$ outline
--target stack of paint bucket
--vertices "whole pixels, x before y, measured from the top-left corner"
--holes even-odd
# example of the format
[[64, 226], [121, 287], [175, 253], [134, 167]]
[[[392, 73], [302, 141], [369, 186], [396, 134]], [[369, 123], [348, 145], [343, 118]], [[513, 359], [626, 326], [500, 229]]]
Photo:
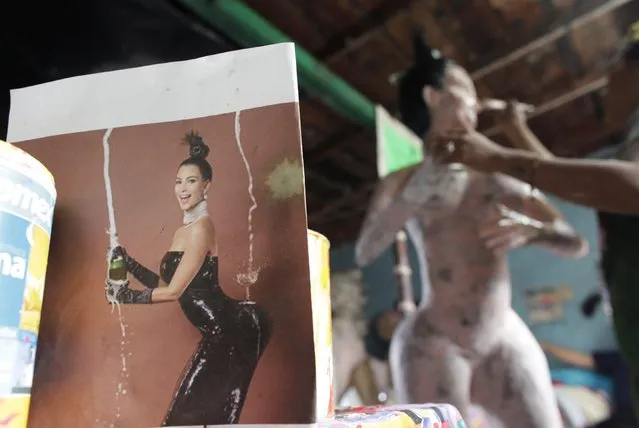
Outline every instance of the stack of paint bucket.
[[315, 231], [309, 230], [308, 235], [309, 260], [314, 339], [315, 347], [316, 381], [316, 414], [318, 419], [329, 418], [334, 415], [333, 378], [333, 367], [330, 290], [330, 274], [329, 255], [330, 245], [328, 239]]
[[10, 144], [0, 141], [0, 425], [9, 428], [26, 428], [27, 422], [43, 295], [56, 193], [53, 177], [43, 165], [27, 153]]

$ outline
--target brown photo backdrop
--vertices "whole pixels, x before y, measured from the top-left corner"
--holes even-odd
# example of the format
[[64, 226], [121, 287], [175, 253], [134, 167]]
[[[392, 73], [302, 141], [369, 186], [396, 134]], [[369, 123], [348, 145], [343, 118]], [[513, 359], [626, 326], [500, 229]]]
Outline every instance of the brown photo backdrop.
[[[18, 145], [44, 163], [55, 177], [58, 196], [47, 277], [29, 425], [34, 428], [85, 427], [138, 427], [159, 426], [168, 408], [182, 372], [192, 356], [200, 335], [184, 316], [177, 302], [148, 305], [121, 305], [126, 331], [125, 350], [128, 378], [121, 378], [121, 332], [117, 312], [106, 302], [104, 293], [108, 221], [103, 172], [103, 130], [26, 141]], [[253, 378], [239, 423], [313, 423], [315, 374], [304, 194], [274, 199], [267, 183], [268, 175], [284, 162], [298, 165], [302, 175], [298, 105], [293, 103], [242, 111], [241, 116], [241, 140], [252, 171], [258, 208], [253, 213], [255, 266], [261, 268], [258, 282], [251, 288], [251, 298], [267, 311], [274, 323], [273, 334]], [[248, 176], [235, 140], [235, 113], [211, 117], [114, 129], [110, 138], [111, 154], [111, 177], [117, 227], [122, 246], [141, 263], [157, 272], [162, 255], [168, 250], [173, 234], [183, 221], [173, 190], [178, 164], [188, 156], [188, 146], [179, 143], [186, 132], [197, 130], [211, 149], [208, 159], [213, 168], [214, 178], [208, 195], [209, 211], [218, 235], [221, 286], [227, 295], [241, 300], [245, 290], [236, 280], [236, 274], [246, 271], [248, 256]], [[116, 394], [120, 383], [127, 393], [118, 398]], [[135, 280], [130, 287], [142, 288]]]

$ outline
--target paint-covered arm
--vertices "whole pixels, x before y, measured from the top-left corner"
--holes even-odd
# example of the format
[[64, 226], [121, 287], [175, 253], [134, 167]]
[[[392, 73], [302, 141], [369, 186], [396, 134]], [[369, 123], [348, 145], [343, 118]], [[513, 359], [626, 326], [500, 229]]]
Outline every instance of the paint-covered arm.
[[[476, 132], [469, 132], [463, 135], [449, 136], [439, 141], [437, 151], [443, 162], [459, 162], [477, 170], [488, 173], [502, 173], [532, 184], [536, 188], [569, 201], [599, 210], [621, 214], [639, 215], [639, 165], [633, 162], [613, 160], [546, 158], [533, 153], [505, 148]], [[449, 141], [454, 141], [454, 151], [446, 151]]]
[[530, 129], [525, 121], [517, 121], [511, 126], [505, 128], [505, 133], [508, 138], [513, 144], [515, 148], [528, 151], [537, 155], [543, 158], [550, 159], [554, 158], [554, 155], [544, 145]]
[[[578, 257], [586, 254], [588, 249], [587, 242], [582, 238], [577, 236], [560, 212], [553, 206], [537, 191], [530, 202], [528, 210], [539, 217], [545, 219], [548, 226], [541, 230], [539, 234], [531, 243], [539, 242], [542, 246], [545, 242], [550, 243], [552, 247], [557, 247], [561, 250], [563, 249], [567, 256]], [[556, 157], [549, 151], [528, 126], [525, 114], [518, 107], [517, 103], [511, 102], [509, 106], [511, 120], [503, 129], [505, 134], [514, 146], [519, 149], [528, 151], [545, 159], [552, 159]]]
[[515, 148], [531, 152], [536, 154], [543, 158], [553, 158], [554, 156], [537, 137], [528, 126], [527, 121], [527, 114], [525, 105], [513, 100], [511, 100], [503, 114], [500, 127], [502, 131], [507, 137]]
[[128, 254], [122, 246], [118, 246], [113, 249], [113, 256], [122, 256], [125, 262], [126, 270], [131, 274], [144, 286], [151, 289], [158, 287], [160, 280], [159, 276], [141, 264]]
[[[507, 134], [510, 140], [515, 143], [515, 147], [532, 153], [547, 161], [553, 161], [543, 166], [539, 165], [537, 169], [542, 168], [541, 174], [559, 174], [560, 171], [552, 171], [561, 168], [572, 169], [585, 180], [588, 174], [593, 173], [605, 181], [598, 183], [604, 191], [609, 188], [601, 183], [611, 183], [615, 181], [625, 182], [626, 191], [639, 192], [639, 168], [631, 164], [624, 164], [619, 161], [592, 162], [580, 159], [579, 163], [566, 162], [560, 158], [555, 157], [536, 137], [525, 122], [515, 123]], [[566, 197], [565, 190], [563, 195], [550, 191], [567, 200], [596, 208], [600, 208], [598, 200], [604, 201], [604, 195], [590, 194], [579, 194], [571, 192], [575, 197]], [[539, 171], [534, 170], [530, 173], [534, 176], [535, 185], [539, 188], [548, 191], [546, 187], [546, 181], [542, 175], [541, 187], [537, 175]], [[639, 194], [634, 194], [634, 200], [629, 201], [635, 205], [639, 205]], [[552, 186], [560, 188], [567, 185], [552, 184]], [[595, 188], [587, 192], [594, 192], [598, 192]], [[585, 203], [584, 198], [592, 202]], [[618, 210], [604, 210], [608, 211], [619, 212]], [[516, 162], [514, 156], [512, 162]], [[514, 165], [510, 169], [514, 171]], [[591, 176], [590, 180], [595, 184]], [[621, 211], [627, 211], [623, 207]], [[629, 197], [631, 194], [626, 193]]]
[[412, 202], [406, 199], [406, 189], [417, 167], [410, 167], [393, 173], [384, 178], [378, 185], [370, 201], [369, 207], [357, 240], [355, 248], [355, 261], [361, 267], [368, 265], [376, 259], [387, 249], [392, 245], [397, 234], [414, 214], [419, 207], [419, 201]]
[[577, 259], [586, 256], [589, 250], [589, 245], [586, 239], [577, 233], [573, 228], [561, 214], [547, 199], [540, 195], [540, 197], [534, 197], [529, 200], [526, 210], [527, 214], [542, 221], [544, 226], [537, 235], [532, 238], [529, 243], [541, 246], [555, 253], [565, 257]]
[[[513, 209], [516, 213], [520, 213], [527, 217], [534, 230], [525, 244], [540, 246], [556, 254], [570, 258], [580, 258], [585, 256], [589, 250], [588, 242], [574, 230], [561, 213], [538, 191], [531, 190], [529, 185], [522, 182], [503, 175], [495, 175], [494, 178], [502, 189], [503, 194], [502, 201], [505, 206]], [[527, 222], [523, 218], [523, 223]]]
[[622, 214], [639, 215], [639, 165], [628, 162], [612, 160], [579, 160], [555, 158], [551, 159], [542, 159], [535, 155], [528, 153], [516, 151], [509, 151], [491, 159], [488, 164], [491, 170], [499, 171], [520, 179], [531, 180], [536, 188], [555, 195], [571, 202], [576, 203], [600, 210]]

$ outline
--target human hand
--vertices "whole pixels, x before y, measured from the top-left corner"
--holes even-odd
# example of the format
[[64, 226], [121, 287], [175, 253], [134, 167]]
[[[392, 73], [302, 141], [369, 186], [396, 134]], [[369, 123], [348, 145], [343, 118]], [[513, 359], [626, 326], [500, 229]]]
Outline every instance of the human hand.
[[417, 308], [416, 303], [410, 300], [403, 300], [398, 303], [397, 307], [398, 313], [402, 315], [406, 315], [410, 314], [416, 310]]
[[494, 172], [493, 164], [496, 159], [510, 152], [510, 150], [494, 142], [483, 135], [473, 130], [469, 130], [465, 132], [438, 137], [432, 145], [433, 156], [437, 162], [446, 163], [461, 163], [472, 168], [480, 171], [489, 173]]
[[498, 212], [496, 216], [491, 218], [480, 228], [479, 233], [480, 238], [484, 240], [487, 248], [499, 254], [504, 254], [508, 251], [525, 246], [544, 232], [545, 228], [544, 223], [519, 213], [501, 204], [496, 207]]
[[527, 113], [531, 112], [533, 108], [526, 104], [521, 103], [516, 100], [509, 100], [504, 109], [497, 109], [493, 110], [496, 114], [497, 124], [500, 129], [506, 134], [518, 131], [527, 123]]
[[126, 251], [122, 246], [119, 245], [111, 249], [111, 253], [113, 258], [117, 257], [121, 257], [126, 260], [128, 257], [128, 255]]
[[129, 285], [129, 280], [121, 281], [115, 281], [108, 278], [105, 282], [105, 297], [108, 303], [114, 304], [115, 303], [119, 303], [119, 297], [123, 290], [127, 289]]

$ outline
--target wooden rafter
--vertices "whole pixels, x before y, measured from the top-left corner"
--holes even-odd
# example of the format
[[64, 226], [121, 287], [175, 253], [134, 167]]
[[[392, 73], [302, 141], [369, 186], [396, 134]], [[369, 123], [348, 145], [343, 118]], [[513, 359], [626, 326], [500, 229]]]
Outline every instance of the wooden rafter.
[[323, 187], [337, 191], [340, 195], [348, 192], [353, 188], [350, 185], [336, 180], [332, 180], [324, 175], [318, 173], [313, 170], [306, 168], [305, 171], [305, 175], [307, 180], [311, 180], [316, 183]]
[[309, 221], [316, 223], [325, 223], [331, 214], [355, 202], [361, 202], [366, 203], [377, 185], [377, 181], [373, 181], [368, 183], [356, 190], [352, 190], [343, 194], [340, 198], [336, 199], [331, 203], [326, 205], [320, 210], [309, 214]]
[[413, 0], [387, 0], [382, 2], [375, 8], [371, 10], [355, 24], [347, 28], [330, 38], [322, 49], [318, 52], [317, 56], [324, 61], [335, 56], [345, 50], [351, 47], [362, 43], [371, 36], [382, 28], [387, 21], [402, 10], [410, 5]]
[[[589, 128], [585, 128], [584, 131], [577, 131], [573, 136], [565, 138], [561, 145], [559, 140], [555, 141], [556, 146], [552, 150], [555, 155], [570, 158], [582, 158], [589, 155], [603, 147], [618, 145], [626, 133], [625, 124], [617, 126], [611, 125], [602, 129], [594, 130], [595, 127]], [[588, 134], [587, 132], [592, 129], [594, 133]]]
[[313, 149], [304, 150], [305, 164], [307, 166], [313, 166], [322, 162], [328, 159], [337, 151], [343, 148], [343, 146], [358, 136], [362, 131], [359, 127], [351, 126], [330, 137], [325, 141], [318, 143]]
[[362, 212], [361, 214], [346, 218], [333, 223], [317, 224], [309, 223], [309, 227], [329, 237], [332, 248], [339, 245], [352, 242], [357, 236], [364, 218]]
[[568, 22], [556, 29], [534, 40], [499, 58], [494, 60], [472, 72], [471, 75], [474, 80], [479, 80], [487, 75], [505, 67], [539, 49], [565, 36], [575, 29], [584, 26], [609, 13], [635, 0], [608, 0], [591, 10], [578, 16], [572, 18]]
[[[333, 163], [341, 167], [349, 170], [351, 174], [355, 175], [362, 180], [368, 180], [376, 177], [376, 166], [365, 163], [352, 155], [350, 151], [338, 151], [333, 157]], [[321, 166], [317, 168], [321, 170]]]
[[[535, 107], [535, 110], [529, 115], [529, 119], [543, 115], [589, 94], [600, 90], [606, 87], [609, 82], [608, 76], [598, 73], [581, 80], [574, 89], [556, 96], [541, 105]], [[499, 127], [495, 126], [481, 132], [487, 136], [492, 137], [496, 135], [500, 132]]]

